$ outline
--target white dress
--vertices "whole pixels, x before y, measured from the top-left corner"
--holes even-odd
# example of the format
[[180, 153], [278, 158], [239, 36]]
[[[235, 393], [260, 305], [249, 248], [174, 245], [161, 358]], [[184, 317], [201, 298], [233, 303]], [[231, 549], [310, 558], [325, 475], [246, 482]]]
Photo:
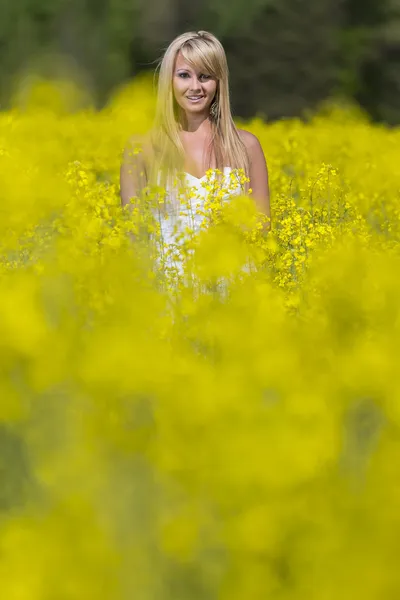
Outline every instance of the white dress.
[[[215, 169], [208, 175], [198, 178], [188, 173], [184, 173], [184, 179], [185, 195], [179, 194], [175, 187], [167, 187], [166, 208], [165, 214], [160, 211], [155, 216], [159, 224], [159, 236], [165, 250], [183, 243], [188, 235], [198, 234], [207, 217], [207, 201], [211, 200], [213, 192], [210, 188], [215, 180]], [[219, 198], [223, 203], [233, 196], [240, 195], [243, 191], [237, 171], [229, 167], [224, 167], [222, 181], [217, 190], [227, 191]]]
[[193, 249], [188, 249], [188, 241], [193, 239], [207, 223], [207, 216], [210, 212], [209, 204], [219, 191], [219, 203], [224, 203], [234, 196], [238, 196], [244, 192], [239, 176], [238, 170], [230, 167], [224, 167], [221, 182], [215, 181], [216, 173], [214, 169], [200, 179], [188, 173], [184, 173], [184, 181], [180, 188], [170, 185], [166, 185], [165, 211], [157, 210], [157, 214], [153, 213], [158, 226], [158, 232], [157, 237], [158, 241], [157, 262], [163, 273], [172, 281], [181, 278], [184, 273], [185, 260], [192, 254]]

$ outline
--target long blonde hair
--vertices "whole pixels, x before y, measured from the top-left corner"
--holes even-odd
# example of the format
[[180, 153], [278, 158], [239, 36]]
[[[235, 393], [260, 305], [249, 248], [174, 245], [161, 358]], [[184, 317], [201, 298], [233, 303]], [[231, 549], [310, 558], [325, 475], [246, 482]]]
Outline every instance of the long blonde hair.
[[183, 169], [185, 153], [179, 134], [182, 123], [182, 109], [177, 105], [173, 90], [173, 75], [177, 56], [179, 52], [188, 63], [195, 68], [205, 69], [208, 73], [217, 79], [217, 88], [214, 100], [216, 104], [215, 116], [211, 119], [212, 125], [212, 133], [208, 156], [208, 168], [211, 168], [212, 152], [214, 152], [217, 169], [223, 171], [223, 167], [228, 166], [234, 169], [244, 169], [245, 175], [249, 177], [249, 157], [245, 146], [234, 123], [231, 112], [229, 90], [229, 76], [226, 56], [223, 46], [214, 35], [206, 31], [184, 33], [173, 40], [166, 50], [156, 70], [159, 70], [157, 103], [154, 124], [150, 137], [154, 154], [151, 169], [152, 177], [158, 177], [160, 171], [168, 173]]

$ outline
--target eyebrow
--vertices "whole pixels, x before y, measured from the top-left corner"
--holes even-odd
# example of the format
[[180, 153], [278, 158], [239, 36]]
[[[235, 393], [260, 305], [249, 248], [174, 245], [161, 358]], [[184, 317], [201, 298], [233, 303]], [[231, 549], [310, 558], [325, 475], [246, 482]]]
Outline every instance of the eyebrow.
[[[177, 69], [176, 68], [176, 72], [184, 71], [186, 72], [190, 72], [190, 69], [185, 68], [181, 67]], [[199, 73], [202, 74], [208, 74], [206, 70], [200, 70]]]

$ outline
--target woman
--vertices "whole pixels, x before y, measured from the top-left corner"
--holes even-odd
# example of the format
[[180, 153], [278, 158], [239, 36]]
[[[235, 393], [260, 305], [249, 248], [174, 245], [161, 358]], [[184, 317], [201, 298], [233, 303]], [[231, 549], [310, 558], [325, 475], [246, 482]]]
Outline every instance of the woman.
[[[270, 219], [269, 191], [267, 166], [259, 140], [252, 133], [236, 128], [232, 118], [229, 98], [228, 69], [225, 52], [217, 38], [208, 31], [188, 32], [179, 36], [169, 45], [161, 61], [158, 88], [156, 115], [153, 129], [139, 154], [134, 149], [136, 140], [132, 139], [125, 150], [120, 175], [121, 201], [124, 206], [134, 197], [139, 196], [141, 190], [152, 183], [161, 185], [173, 196], [172, 191], [177, 184], [176, 174], [181, 176], [180, 182], [198, 192], [196, 209], [205, 204], [205, 180], [218, 180], [224, 189], [229, 189], [231, 194], [249, 193], [250, 189], [258, 210]], [[173, 243], [171, 219], [167, 224], [161, 220], [162, 235]], [[241, 168], [246, 178], [231, 179]], [[183, 217], [184, 225], [194, 227], [196, 222]]]

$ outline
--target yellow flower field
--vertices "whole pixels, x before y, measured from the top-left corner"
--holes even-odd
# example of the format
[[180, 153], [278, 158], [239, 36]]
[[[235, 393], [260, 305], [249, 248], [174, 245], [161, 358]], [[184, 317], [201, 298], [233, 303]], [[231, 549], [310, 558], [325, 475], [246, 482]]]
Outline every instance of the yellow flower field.
[[[262, 142], [270, 173], [272, 230], [264, 233], [250, 197], [221, 204], [218, 190], [210, 189], [209, 227], [195, 237], [188, 235], [169, 264], [143, 197], [128, 210], [120, 207], [118, 181], [121, 153], [129, 136], [145, 134], [152, 122], [154, 99], [146, 79], [120, 91], [100, 113], [90, 109], [70, 114], [66, 97], [44, 83], [32, 92], [25, 105], [0, 115], [1, 245], [0, 334], [0, 567], [1, 597], [10, 600], [266, 600], [370, 600], [399, 597], [398, 559], [400, 528], [398, 471], [400, 414], [400, 131], [372, 125], [354, 109], [326, 108], [308, 122], [293, 119], [266, 125], [258, 119], [240, 125], [254, 132]], [[162, 190], [150, 190], [146, 200], [162, 204]]]

